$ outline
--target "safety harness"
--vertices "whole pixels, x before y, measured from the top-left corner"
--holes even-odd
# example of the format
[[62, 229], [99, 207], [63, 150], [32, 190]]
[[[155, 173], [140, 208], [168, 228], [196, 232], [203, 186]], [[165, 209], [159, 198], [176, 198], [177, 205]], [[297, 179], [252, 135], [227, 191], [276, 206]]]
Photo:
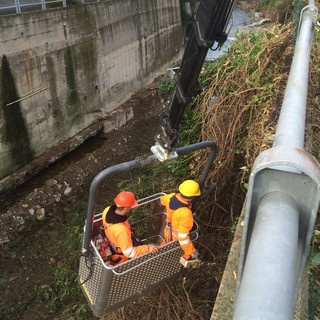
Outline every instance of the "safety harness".
[[[127, 221], [127, 217], [118, 216], [118, 215], [112, 217], [111, 220], [115, 220], [114, 223], [107, 223], [107, 214], [111, 208], [112, 210], [110, 213], [114, 212], [115, 206], [109, 206], [103, 211], [102, 218], [102, 224], [100, 227], [99, 234], [98, 238], [96, 242], [96, 246], [102, 258], [105, 261], [109, 261], [116, 265], [118, 263], [122, 260], [121, 256], [114, 260], [111, 258], [113, 255], [117, 255], [122, 256], [124, 255], [120, 247], [116, 246], [112, 243], [110, 241], [107, 237], [105, 231], [104, 226], [107, 228], [112, 225], [118, 223]], [[133, 233], [131, 233], [131, 237], [133, 245], [141, 245], [140, 241], [134, 237]], [[97, 245], [99, 246], [99, 250], [97, 246]]]

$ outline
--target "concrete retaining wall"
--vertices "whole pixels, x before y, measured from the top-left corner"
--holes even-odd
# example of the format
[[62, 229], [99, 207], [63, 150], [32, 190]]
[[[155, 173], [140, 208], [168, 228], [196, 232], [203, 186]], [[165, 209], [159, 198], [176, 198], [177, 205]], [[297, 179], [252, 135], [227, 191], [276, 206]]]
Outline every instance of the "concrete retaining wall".
[[114, 110], [134, 93], [140, 90], [151, 82], [178, 58], [183, 40], [180, 16], [179, 0], [118, 0], [86, 5], [76, 5], [71, 7], [4, 16], [0, 20], [0, 50], [1, 54], [0, 81], [0, 180], [34, 160], [51, 148], [58, 145], [77, 134]]

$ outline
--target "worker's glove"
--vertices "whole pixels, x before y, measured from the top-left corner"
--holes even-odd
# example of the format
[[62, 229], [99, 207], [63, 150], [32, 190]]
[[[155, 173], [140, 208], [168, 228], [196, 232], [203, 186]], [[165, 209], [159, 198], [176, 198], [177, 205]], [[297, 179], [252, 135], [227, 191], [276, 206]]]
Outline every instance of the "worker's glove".
[[153, 254], [157, 254], [159, 251], [159, 245], [157, 244], [148, 244], [148, 252], [152, 253]]

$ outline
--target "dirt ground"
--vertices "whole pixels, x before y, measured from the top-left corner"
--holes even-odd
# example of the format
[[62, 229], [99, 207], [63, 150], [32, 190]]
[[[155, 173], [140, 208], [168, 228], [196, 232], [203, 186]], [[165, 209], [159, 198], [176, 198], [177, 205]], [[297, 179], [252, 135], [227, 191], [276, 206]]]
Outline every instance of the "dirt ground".
[[[63, 214], [80, 199], [87, 201], [90, 184], [95, 175], [103, 169], [112, 165], [133, 160], [137, 157], [151, 153], [150, 148], [154, 143], [154, 135], [160, 128], [160, 116], [163, 110], [157, 91], [157, 82], [132, 97], [125, 105], [132, 107], [134, 112], [134, 118], [122, 127], [107, 134], [100, 133], [87, 141], [71, 154], [66, 156], [17, 189], [2, 200], [1, 217], [1, 228], [2, 244], [0, 254], [0, 286], [1, 294], [0, 311], [1, 319], [15, 319], [17, 310], [27, 302], [28, 292], [36, 287], [46, 286], [49, 281], [53, 279], [54, 249], [49, 245], [50, 239], [63, 240], [63, 235], [59, 231], [63, 222]], [[45, 308], [37, 315], [30, 310], [22, 315], [18, 319], [46, 319]], [[83, 212], [83, 221], [85, 221], [86, 212]]]

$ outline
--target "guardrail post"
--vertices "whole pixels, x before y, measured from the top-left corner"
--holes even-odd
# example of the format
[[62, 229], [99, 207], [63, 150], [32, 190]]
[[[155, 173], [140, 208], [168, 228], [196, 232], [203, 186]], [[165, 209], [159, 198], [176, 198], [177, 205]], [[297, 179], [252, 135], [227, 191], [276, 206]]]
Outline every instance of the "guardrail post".
[[19, 0], [15, 0], [15, 3], [16, 13], [21, 13], [20, 3]]

